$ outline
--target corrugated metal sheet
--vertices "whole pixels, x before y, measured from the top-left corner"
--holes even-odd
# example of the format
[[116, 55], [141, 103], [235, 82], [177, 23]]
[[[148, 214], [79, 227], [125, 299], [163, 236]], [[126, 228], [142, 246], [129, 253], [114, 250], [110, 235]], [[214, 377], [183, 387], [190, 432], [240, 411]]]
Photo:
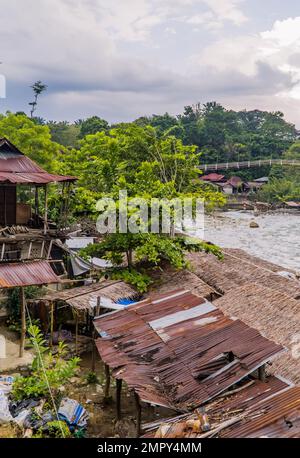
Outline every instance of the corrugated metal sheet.
[[[262, 337], [259, 332], [240, 321], [231, 319], [212, 306], [208, 308], [208, 302], [202, 298], [203, 310], [207, 312], [199, 318], [200, 298], [187, 291], [176, 292], [153, 299], [148, 299], [132, 305], [125, 310], [101, 317], [94, 322], [96, 330], [107, 337], [98, 339], [96, 343], [100, 355], [104, 362], [112, 368], [114, 377], [124, 379], [129, 386], [135, 390], [143, 401], [165, 406], [184, 411], [189, 410], [215, 397], [277, 355], [283, 348]], [[150, 322], [160, 320], [164, 327], [160, 327], [157, 331], [152, 328]], [[176, 313], [181, 312], [178, 316], [182, 317], [184, 311], [188, 311], [185, 321], [172, 319]], [[193, 308], [197, 309], [197, 315], [193, 316]]]
[[240, 437], [245, 438], [264, 437], [275, 438], [273, 437], [284, 438], [300, 438], [300, 387], [295, 387], [264, 401], [250, 409], [245, 418], [230, 428], [225, 429], [220, 435], [220, 437]]
[[[75, 181], [77, 178], [70, 176], [66, 176], [51, 174], [46, 172], [36, 173], [23, 173], [9, 172], [5, 173], [0, 171], [0, 182], [9, 182], [15, 184], [46, 184], [54, 182], [58, 182]], [[0, 169], [2, 165], [0, 159]]]
[[[264, 383], [258, 380], [246, 381], [240, 386], [237, 391], [230, 391], [216, 398], [211, 402], [205, 405], [205, 411], [208, 417], [209, 423], [212, 431], [217, 428], [224, 422], [236, 417], [248, 411], [255, 409], [259, 410], [260, 403], [292, 388], [287, 382], [274, 376], [269, 376]], [[197, 413], [192, 413], [166, 419], [161, 419], [144, 425], [144, 429], [147, 437], [160, 436], [164, 430], [163, 438], [201, 438], [203, 431], [193, 431], [189, 426], [193, 420], [197, 420]], [[227, 432], [232, 431], [232, 437], [238, 437], [235, 433], [235, 429], [232, 425], [232, 430], [227, 427]], [[164, 425], [163, 429], [160, 427]]]
[[71, 176], [65, 176], [53, 174], [49, 174], [29, 158], [22, 153], [6, 139], [0, 139], [1, 156], [0, 157], [0, 182], [8, 182], [16, 184], [23, 183], [46, 184], [51, 182], [74, 181], [77, 179]]
[[60, 279], [56, 275], [47, 261], [36, 261], [32, 262], [24, 263], [8, 264], [4, 264], [0, 265], [0, 288], [8, 288], [22, 286], [40, 285], [54, 283], [59, 283]]

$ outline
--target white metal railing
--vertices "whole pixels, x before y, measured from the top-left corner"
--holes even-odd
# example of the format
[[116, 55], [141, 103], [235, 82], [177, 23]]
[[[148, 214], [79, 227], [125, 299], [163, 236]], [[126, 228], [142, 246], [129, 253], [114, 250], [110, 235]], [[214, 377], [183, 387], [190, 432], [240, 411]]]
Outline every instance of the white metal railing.
[[267, 159], [265, 160], [248, 161], [234, 162], [219, 163], [211, 164], [205, 164], [198, 167], [206, 172], [207, 171], [213, 171], [230, 169], [251, 168], [265, 166], [265, 165], [270, 166], [274, 165], [289, 166], [300, 166], [300, 161], [295, 160], [275, 159]]

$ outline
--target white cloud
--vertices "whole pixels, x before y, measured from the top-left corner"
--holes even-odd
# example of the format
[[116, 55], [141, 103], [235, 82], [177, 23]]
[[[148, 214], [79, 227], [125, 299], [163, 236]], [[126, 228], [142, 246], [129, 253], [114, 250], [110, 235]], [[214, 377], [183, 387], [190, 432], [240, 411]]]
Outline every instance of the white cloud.
[[207, 5], [216, 16], [217, 20], [220, 22], [227, 20], [232, 22], [237, 25], [241, 25], [243, 23], [247, 21], [247, 18], [240, 8], [239, 6], [244, 0], [204, 0]]
[[208, 46], [199, 54], [191, 56], [189, 60], [189, 69], [195, 73], [202, 67], [208, 68], [213, 72], [218, 72], [221, 74], [225, 72], [236, 72], [254, 79], [258, 77], [263, 65], [273, 71], [282, 74], [282, 85], [278, 84], [273, 87], [274, 94], [283, 98], [288, 97], [296, 99], [300, 99], [300, 17], [295, 17], [280, 21], [276, 21], [271, 29], [258, 34], [247, 35], [219, 40]]
[[[100, 23], [104, 30], [116, 39], [131, 41], [143, 41], [149, 38], [155, 27], [161, 24], [183, 22], [194, 24], [204, 24], [209, 28], [222, 26], [225, 21], [229, 21], [236, 25], [240, 25], [247, 20], [244, 14], [239, 7], [243, 0], [115, 0], [111, 1], [105, 0], [94, 0], [93, 3]], [[203, 10], [199, 15], [197, 12], [198, 10]]]
[[[138, 115], [164, 111], [179, 112], [183, 105], [199, 100], [203, 102], [212, 99], [242, 107], [260, 100], [262, 106], [289, 107], [288, 101], [292, 101], [290, 113], [296, 113], [295, 102], [300, 96], [300, 18], [292, 18], [282, 21], [276, 21], [270, 30], [260, 33], [235, 35], [247, 19], [243, 11], [243, 1], [233, 0], [38, 0], [22, 0], [26, 7], [20, 8], [20, 0], [0, 0], [1, 15], [0, 46], [1, 71], [7, 78], [8, 90], [7, 108], [25, 109], [31, 95], [29, 85], [38, 79], [42, 80], [50, 87], [39, 103], [41, 114], [54, 118], [68, 117], [72, 119], [95, 113], [105, 116], [110, 120], [131, 119]], [[217, 30], [215, 34], [207, 33], [207, 28]], [[191, 35], [196, 28], [200, 35]], [[226, 22], [226, 31], [221, 28]], [[222, 41], [218, 31], [222, 30]]]

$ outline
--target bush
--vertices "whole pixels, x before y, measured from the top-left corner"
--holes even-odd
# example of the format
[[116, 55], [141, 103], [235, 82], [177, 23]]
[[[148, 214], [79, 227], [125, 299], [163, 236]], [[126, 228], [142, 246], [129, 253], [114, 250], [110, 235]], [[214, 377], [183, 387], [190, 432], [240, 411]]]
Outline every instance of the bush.
[[72, 436], [68, 427], [64, 421], [60, 421], [56, 420], [58, 421], [53, 421], [48, 423], [47, 426], [49, 433], [49, 437], [52, 438], [68, 438]]
[[53, 355], [46, 346], [46, 342], [43, 338], [42, 334], [37, 326], [31, 325], [28, 330], [30, 337], [30, 346], [34, 349], [35, 357], [31, 366], [31, 372], [28, 377], [20, 376], [16, 378], [13, 384], [12, 395], [14, 399], [19, 400], [43, 397], [50, 398], [50, 389], [53, 397], [57, 397], [59, 393], [59, 388], [66, 383], [75, 373], [78, 368], [79, 358], [75, 357], [66, 361], [64, 357], [66, 353], [66, 345], [60, 342], [58, 349], [57, 354]]

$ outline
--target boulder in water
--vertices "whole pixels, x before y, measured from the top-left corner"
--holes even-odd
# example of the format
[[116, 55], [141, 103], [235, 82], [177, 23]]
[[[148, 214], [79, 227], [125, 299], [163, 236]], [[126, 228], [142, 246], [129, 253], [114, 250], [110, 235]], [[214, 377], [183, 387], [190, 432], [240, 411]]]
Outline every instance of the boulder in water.
[[251, 221], [249, 226], [251, 227], [249, 228], [259, 228], [259, 224], [254, 220]]

